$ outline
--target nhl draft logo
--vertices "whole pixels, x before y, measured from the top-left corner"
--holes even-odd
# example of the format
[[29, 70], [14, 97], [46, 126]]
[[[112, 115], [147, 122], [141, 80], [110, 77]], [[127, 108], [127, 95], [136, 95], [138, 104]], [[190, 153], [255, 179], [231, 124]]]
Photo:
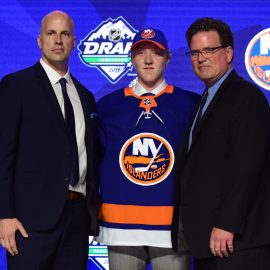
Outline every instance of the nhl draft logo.
[[253, 81], [259, 85], [267, 90], [270, 90], [270, 27], [260, 32], [255, 36], [253, 38], [248, 45], [246, 50], [245, 57], [245, 62], [246, 68], [249, 74]]
[[97, 28], [92, 31], [81, 41], [77, 47], [81, 61], [87, 66], [97, 68], [111, 83], [115, 84], [127, 73], [132, 70], [131, 58], [129, 53], [133, 38], [138, 31], [133, 28], [124, 18], [120, 16], [116, 19], [112, 19], [110, 18], [100, 24]]
[[172, 169], [174, 161], [174, 154], [171, 146], [167, 140], [158, 135], [151, 133], [141, 133], [132, 137], [126, 141], [122, 148], [120, 152], [119, 159], [120, 167], [123, 173], [129, 180], [135, 184], [146, 186], [153, 185], [157, 184], [163, 181], [168, 176]]

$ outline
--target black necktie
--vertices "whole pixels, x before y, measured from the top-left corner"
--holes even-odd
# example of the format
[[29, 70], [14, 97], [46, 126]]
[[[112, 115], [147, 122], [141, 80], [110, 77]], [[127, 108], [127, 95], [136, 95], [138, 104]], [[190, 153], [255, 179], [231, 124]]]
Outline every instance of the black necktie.
[[68, 133], [69, 141], [71, 149], [71, 153], [72, 161], [70, 170], [69, 185], [74, 186], [78, 183], [79, 179], [79, 172], [78, 151], [77, 142], [76, 138], [75, 121], [73, 108], [71, 102], [67, 93], [66, 83], [66, 79], [62, 77], [59, 81], [61, 85], [64, 102], [65, 120]]
[[203, 109], [207, 99], [208, 95], [208, 89], [206, 89], [202, 97], [200, 102], [200, 106], [198, 111], [196, 120], [193, 127], [192, 134], [192, 141], [193, 141], [197, 134], [198, 130], [199, 123], [202, 117], [202, 115]]

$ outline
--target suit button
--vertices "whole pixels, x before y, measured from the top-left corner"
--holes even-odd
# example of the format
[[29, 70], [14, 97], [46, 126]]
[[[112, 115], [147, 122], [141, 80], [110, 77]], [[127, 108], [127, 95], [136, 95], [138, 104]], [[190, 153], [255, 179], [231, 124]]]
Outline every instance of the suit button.
[[66, 178], [65, 176], [64, 181], [68, 181], [69, 180], [67, 176]]

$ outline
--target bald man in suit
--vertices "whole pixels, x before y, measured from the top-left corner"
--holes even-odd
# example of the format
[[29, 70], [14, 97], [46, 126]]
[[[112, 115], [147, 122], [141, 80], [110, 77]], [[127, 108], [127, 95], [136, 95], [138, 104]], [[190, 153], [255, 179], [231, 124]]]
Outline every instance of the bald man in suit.
[[54, 11], [43, 17], [38, 43], [42, 53], [41, 59], [33, 66], [15, 73], [5, 76], [0, 83], [0, 124], [2, 128], [0, 135], [0, 237], [2, 246], [8, 251], [8, 269], [48, 270], [75, 269], [85, 270], [87, 266], [88, 252], [88, 235], [96, 235], [98, 231], [97, 215], [98, 211], [98, 196], [97, 163], [98, 144], [96, 135], [95, 102], [93, 95], [71, 75], [68, 66], [69, 57], [75, 45], [74, 26], [73, 21], [69, 15], [60, 11]]

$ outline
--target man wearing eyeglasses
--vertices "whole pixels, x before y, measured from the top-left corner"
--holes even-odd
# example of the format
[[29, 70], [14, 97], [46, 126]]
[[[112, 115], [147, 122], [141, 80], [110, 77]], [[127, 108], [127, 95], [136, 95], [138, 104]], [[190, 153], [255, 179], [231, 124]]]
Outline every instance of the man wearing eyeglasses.
[[270, 112], [267, 100], [258, 88], [238, 76], [232, 65], [233, 59], [233, 35], [228, 25], [222, 21], [209, 18], [201, 18], [194, 22], [187, 31], [186, 36], [190, 50], [189, 54], [194, 72], [204, 83], [206, 88], [198, 108], [191, 122], [189, 131], [177, 155], [175, 169], [176, 191], [172, 235], [173, 247], [177, 249], [177, 237], [179, 229], [178, 222], [180, 215], [183, 223], [184, 234], [194, 259], [194, 270], [265, 270], [270, 268], [270, 188], [269, 165]]

